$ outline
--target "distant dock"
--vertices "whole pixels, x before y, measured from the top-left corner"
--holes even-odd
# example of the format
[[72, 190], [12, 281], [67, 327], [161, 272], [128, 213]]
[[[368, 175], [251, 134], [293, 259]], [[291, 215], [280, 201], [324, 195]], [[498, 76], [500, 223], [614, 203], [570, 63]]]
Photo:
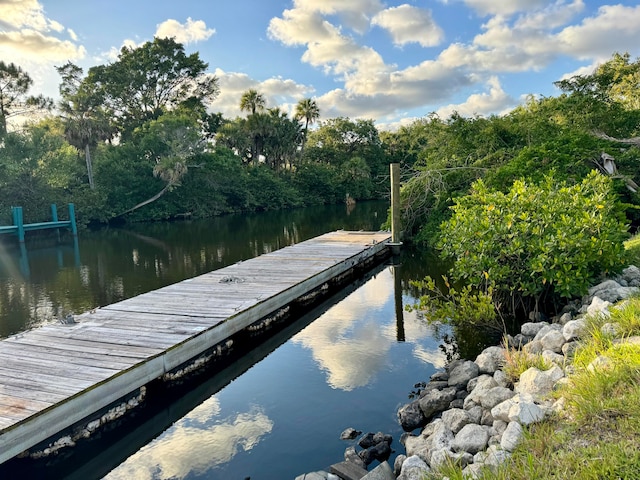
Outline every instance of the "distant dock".
[[22, 207], [12, 207], [12, 215], [13, 225], [4, 226], [0, 226], [0, 234], [14, 234], [18, 236], [19, 242], [24, 243], [26, 232], [50, 229], [54, 229], [58, 230], [62, 228], [70, 230], [73, 236], [77, 236], [77, 228], [75, 216], [75, 207], [71, 202], [68, 206], [68, 210], [69, 220], [58, 220], [57, 206], [54, 204], [51, 205], [51, 212], [52, 220], [49, 222], [24, 223], [23, 211]]
[[154, 380], [174, 372], [239, 332], [249, 328], [295, 302], [301, 302], [345, 278], [357, 269], [368, 268], [389, 252], [390, 234], [385, 232], [355, 232], [337, 231], [104, 307], [77, 316], [67, 324], [49, 325], [15, 335], [0, 341], [0, 464], [10, 459], [88, 418]]

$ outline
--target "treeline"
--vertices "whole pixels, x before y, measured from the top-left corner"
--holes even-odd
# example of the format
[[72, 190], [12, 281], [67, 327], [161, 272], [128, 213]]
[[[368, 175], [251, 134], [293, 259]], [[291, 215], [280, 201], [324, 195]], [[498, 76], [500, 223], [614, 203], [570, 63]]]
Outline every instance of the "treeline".
[[[187, 56], [182, 45], [171, 39], [156, 39], [136, 48], [124, 47], [114, 63], [92, 67], [86, 73], [72, 62], [58, 67], [60, 100], [56, 106], [50, 99], [29, 95], [33, 80], [18, 65], [0, 63], [0, 216], [7, 224], [11, 205], [22, 205], [30, 222], [47, 216], [49, 203], [75, 202], [82, 223], [107, 222], [117, 219], [133, 221], [212, 216], [230, 212], [251, 211], [341, 202], [347, 199], [377, 199], [387, 191], [388, 161], [378, 132], [372, 120], [331, 119], [320, 122], [320, 111], [314, 99], [303, 99], [297, 104], [293, 118], [278, 107], [267, 108], [264, 96], [255, 90], [246, 91], [238, 101], [246, 116], [230, 119], [212, 111], [212, 104], [219, 92], [218, 80], [196, 53]], [[21, 130], [7, 130], [7, 120], [36, 114], [40, 120], [27, 122]]]
[[[136, 48], [124, 47], [115, 62], [90, 68], [86, 73], [72, 62], [58, 67], [60, 100], [55, 106], [50, 99], [29, 95], [32, 82], [28, 74], [15, 65], [0, 63], [0, 217], [9, 220], [9, 206], [22, 205], [29, 220], [47, 216], [48, 204], [74, 202], [83, 223], [110, 221], [117, 218], [133, 221], [212, 216], [225, 213], [343, 202], [347, 196], [357, 199], [379, 198], [388, 195], [388, 163], [400, 162], [403, 173], [403, 217], [405, 233], [416, 240], [434, 243], [439, 224], [451, 216], [450, 206], [469, 192], [473, 182], [482, 179], [486, 187], [507, 193], [516, 179], [538, 182], [548, 176], [577, 185], [594, 169], [611, 177], [621, 210], [632, 225], [639, 222], [637, 186], [633, 181], [640, 165], [636, 137], [640, 123], [640, 63], [618, 53], [591, 74], [557, 82], [561, 93], [554, 97], [531, 98], [507, 115], [465, 118], [455, 113], [446, 119], [431, 114], [397, 130], [379, 132], [372, 120], [324, 119], [314, 99], [301, 99], [292, 116], [276, 106], [268, 106], [262, 93], [250, 89], [237, 100], [245, 115], [231, 120], [213, 112], [213, 103], [219, 92], [218, 80], [196, 54], [186, 54], [182, 45], [171, 39], [155, 39]], [[28, 122], [21, 130], [7, 130], [8, 119], [39, 111], [41, 120]]]
[[609, 61], [599, 66], [594, 73], [556, 82], [561, 93], [554, 97], [532, 97], [509, 113], [502, 116], [464, 118], [456, 113], [445, 120], [431, 115], [393, 133], [384, 132], [380, 135], [390, 162], [401, 162], [408, 170], [402, 191], [405, 229], [419, 241], [434, 242], [440, 223], [451, 216], [450, 207], [460, 198], [470, 193], [472, 183], [482, 178], [485, 188], [507, 193], [517, 179], [537, 184], [549, 176], [559, 184], [577, 185], [595, 170], [611, 178], [618, 202], [617, 211], [624, 213], [628, 222], [635, 227], [640, 223], [639, 199], [640, 167], [640, 60], [632, 61], [628, 54], [614, 54]]

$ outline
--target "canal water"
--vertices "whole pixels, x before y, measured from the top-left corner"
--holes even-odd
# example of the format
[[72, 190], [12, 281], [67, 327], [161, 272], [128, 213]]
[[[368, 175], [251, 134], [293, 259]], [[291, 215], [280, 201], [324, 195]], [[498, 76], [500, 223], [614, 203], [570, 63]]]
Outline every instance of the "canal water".
[[[183, 385], [150, 390], [147, 404], [111, 430], [45, 461], [13, 460], [0, 467], [0, 478], [194, 479], [283, 480], [342, 461], [344, 450], [355, 442], [339, 440], [340, 433], [347, 427], [393, 435], [395, 455], [403, 450], [398, 441], [402, 431], [396, 419], [396, 410], [410, 399], [414, 386], [445, 365], [448, 356], [454, 355], [456, 347], [446, 327], [434, 332], [419, 315], [403, 308], [414, 303], [418, 294], [409, 281], [441, 273], [433, 255], [406, 250], [397, 260], [381, 264], [332, 297], [266, 339], [238, 344], [231, 361], [216, 366]], [[299, 242], [333, 230], [378, 230], [386, 217], [386, 202], [359, 203], [353, 208], [334, 206], [221, 217], [207, 220], [135, 225], [84, 232], [76, 242], [67, 236], [59, 243], [45, 238], [30, 238], [24, 248], [5, 238], [0, 245], [0, 338], [58, 320], [68, 314], [83, 312]]]

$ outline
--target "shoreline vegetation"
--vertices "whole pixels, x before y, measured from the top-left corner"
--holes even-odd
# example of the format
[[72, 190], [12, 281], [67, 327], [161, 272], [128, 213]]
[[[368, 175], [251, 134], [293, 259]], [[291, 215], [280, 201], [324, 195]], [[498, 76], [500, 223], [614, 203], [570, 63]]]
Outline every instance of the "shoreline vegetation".
[[[565, 383], [552, 393], [551, 398], [565, 400], [564, 411], [526, 429], [521, 443], [514, 451], [510, 462], [493, 472], [486, 472], [476, 477], [481, 480], [554, 479], [558, 478], [587, 480], [640, 478], [640, 371], [640, 296], [636, 294], [610, 308], [610, 314], [598, 314], [587, 317], [587, 327], [580, 339], [580, 345], [573, 355], [573, 360], [564, 365], [569, 374]], [[640, 236], [635, 236], [624, 244], [634, 265], [640, 261]], [[462, 479], [460, 470], [449, 464], [439, 474], [453, 480]], [[526, 360], [523, 366], [509, 365], [521, 371], [528, 364]]]

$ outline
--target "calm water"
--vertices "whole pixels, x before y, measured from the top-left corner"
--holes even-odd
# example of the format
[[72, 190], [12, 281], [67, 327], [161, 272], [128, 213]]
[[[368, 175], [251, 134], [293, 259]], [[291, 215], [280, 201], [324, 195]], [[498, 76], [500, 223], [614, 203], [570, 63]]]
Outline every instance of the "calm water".
[[[438, 272], [431, 256], [405, 251], [395, 265], [383, 264], [264, 342], [238, 345], [247, 352], [225, 366], [218, 366], [187, 385], [148, 392], [149, 404], [117, 428], [48, 462], [10, 462], [0, 468], [0, 478], [16, 475], [28, 478], [190, 479], [292, 479], [302, 473], [325, 468], [341, 459], [349, 442], [339, 440], [340, 432], [348, 427], [393, 434], [395, 449], [403, 451], [398, 441], [402, 432], [394, 416], [398, 407], [406, 402], [414, 384], [443, 366], [452, 347], [448, 336], [437, 335], [415, 314], [402, 309], [416, 300], [408, 281]], [[24, 250], [6, 239], [0, 245], [0, 337], [42, 324], [57, 321], [58, 317], [114, 302], [337, 229], [377, 230], [386, 216], [386, 203], [361, 203], [349, 212], [342, 206], [218, 218], [205, 221], [141, 225], [84, 233], [75, 244], [70, 240], [57, 246], [50, 241], [31, 239]]]

